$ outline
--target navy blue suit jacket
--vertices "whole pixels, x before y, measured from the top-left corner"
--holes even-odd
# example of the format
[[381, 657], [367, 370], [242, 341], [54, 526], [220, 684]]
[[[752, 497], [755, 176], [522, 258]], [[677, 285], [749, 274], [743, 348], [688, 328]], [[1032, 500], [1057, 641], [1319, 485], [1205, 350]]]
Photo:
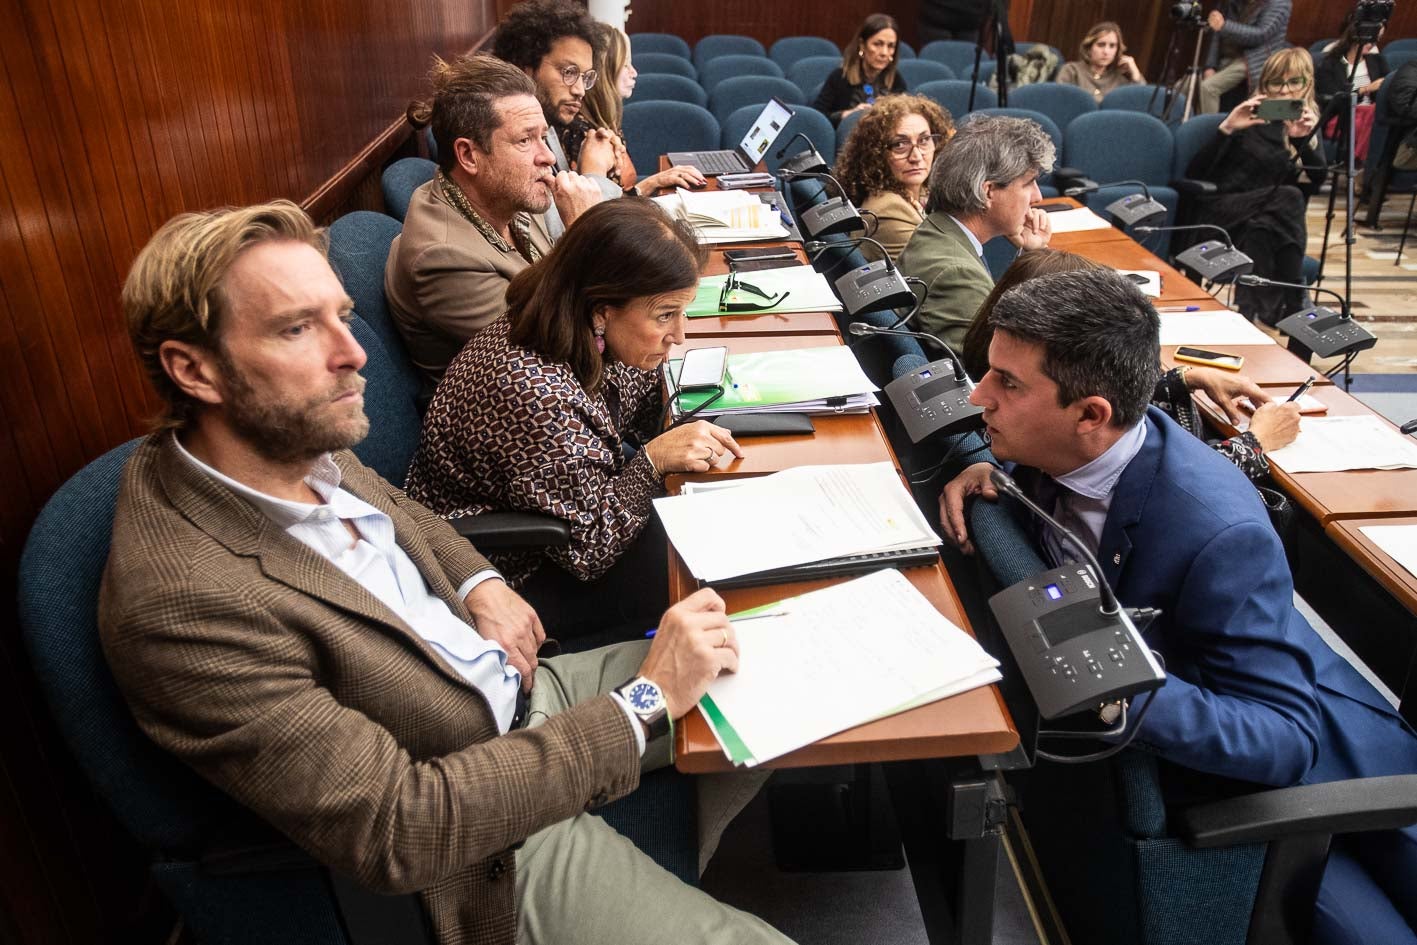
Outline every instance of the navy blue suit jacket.
[[1293, 605], [1292, 579], [1283, 548], [1252, 485], [1239, 470], [1155, 408], [1148, 408], [1146, 440], [1117, 483], [1096, 554], [1106, 577], [1125, 606], [1159, 608], [1163, 613], [1146, 632], [1146, 640], [1165, 658], [1168, 675], [1139, 731], [1138, 740], [1173, 762], [1195, 770], [1270, 785], [1323, 782], [1352, 777], [1417, 772], [1417, 738], [1379, 693], [1319, 637]]

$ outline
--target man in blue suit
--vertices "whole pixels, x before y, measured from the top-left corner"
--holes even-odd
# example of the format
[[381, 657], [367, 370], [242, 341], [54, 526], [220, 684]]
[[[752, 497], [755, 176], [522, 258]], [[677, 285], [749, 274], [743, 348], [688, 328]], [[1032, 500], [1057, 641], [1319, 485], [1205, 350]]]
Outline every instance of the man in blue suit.
[[[1153, 699], [1136, 740], [1166, 760], [1205, 775], [1278, 786], [1417, 771], [1417, 738], [1374, 688], [1329, 648], [1294, 608], [1292, 580], [1282, 546], [1254, 489], [1237, 469], [1148, 403], [1159, 365], [1159, 318], [1131, 282], [1110, 271], [1064, 273], [1036, 278], [1002, 296], [991, 315], [990, 369], [970, 398], [983, 412], [994, 456], [1015, 465], [1019, 483], [1092, 548], [1124, 606], [1157, 608], [1163, 613], [1146, 632], [1147, 642], [1165, 658], [1169, 678]], [[1417, 829], [1344, 837], [1334, 845], [1316, 908], [1316, 941], [1417, 943]], [[941, 494], [941, 519], [949, 536], [968, 551], [963, 504], [970, 494], [997, 499], [984, 462], [964, 470]], [[1056, 565], [1071, 553], [1050, 531], [1040, 531], [1041, 550]]]

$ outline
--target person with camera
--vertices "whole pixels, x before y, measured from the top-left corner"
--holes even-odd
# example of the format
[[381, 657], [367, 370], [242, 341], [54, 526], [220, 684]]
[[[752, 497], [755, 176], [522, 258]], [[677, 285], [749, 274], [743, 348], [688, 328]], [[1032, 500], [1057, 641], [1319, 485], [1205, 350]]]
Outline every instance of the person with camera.
[[[1292, 11], [1292, 0], [1222, 0], [1221, 4], [1206, 16], [1205, 25], [1214, 34], [1207, 53], [1200, 93], [1198, 113], [1214, 113], [1220, 111], [1220, 100], [1225, 94], [1248, 80], [1250, 91], [1256, 91], [1256, 79], [1269, 57], [1287, 46], [1286, 33]], [[1173, 17], [1183, 19], [1198, 13], [1199, 3], [1182, 2], [1173, 5]]]
[[[1216, 184], [1216, 194], [1199, 197], [1196, 221], [1226, 228], [1238, 248], [1254, 260], [1256, 274], [1280, 281], [1300, 283], [1306, 239], [1305, 213], [1307, 201], [1323, 182], [1325, 163], [1314, 134], [1318, 123], [1318, 110], [1313, 97], [1313, 64], [1306, 49], [1288, 48], [1271, 55], [1260, 72], [1259, 93], [1246, 99], [1220, 123], [1216, 137], [1195, 156], [1187, 170], [1187, 177]], [[1303, 290], [1238, 286], [1235, 295], [1236, 306], [1245, 316], [1271, 324], [1303, 307]], [[1270, 109], [1284, 114], [1270, 118]], [[1291, 107], [1271, 103], [1292, 102]]]

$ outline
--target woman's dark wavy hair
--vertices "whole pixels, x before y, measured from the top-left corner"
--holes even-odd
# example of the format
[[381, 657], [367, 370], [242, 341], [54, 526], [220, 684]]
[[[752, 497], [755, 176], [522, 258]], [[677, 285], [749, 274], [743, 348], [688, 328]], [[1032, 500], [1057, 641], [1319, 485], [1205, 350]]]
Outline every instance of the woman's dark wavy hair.
[[919, 114], [925, 119], [932, 133], [950, 137], [955, 129], [949, 112], [929, 98], [910, 94], [900, 94], [883, 97], [856, 123], [837, 161], [836, 175], [848, 192], [849, 199], [859, 205], [873, 193], [890, 192], [906, 197], [905, 187], [893, 176], [890, 168], [887, 147], [900, 121], [908, 115]]
[[696, 287], [707, 252], [686, 222], [669, 217], [648, 198], [626, 197], [599, 203], [574, 221], [548, 255], [513, 278], [506, 293], [510, 341], [554, 361], [569, 364], [584, 389], [595, 392], [603, 380], [604, 358], [596, 349], [593, 327], [593, 313], [603, 305], [621, 306], [633, 299]]
[[569, 36], [583, 39], [597, 55], [601, 53], [601, 39], [596, 30], [594, 21], [583, 6], [564, 0], [525, 0], [512, 8], [498, 28], [494, 38], [492, 51], [495, 56], [524, 70], [536, 70], [556, 40]]

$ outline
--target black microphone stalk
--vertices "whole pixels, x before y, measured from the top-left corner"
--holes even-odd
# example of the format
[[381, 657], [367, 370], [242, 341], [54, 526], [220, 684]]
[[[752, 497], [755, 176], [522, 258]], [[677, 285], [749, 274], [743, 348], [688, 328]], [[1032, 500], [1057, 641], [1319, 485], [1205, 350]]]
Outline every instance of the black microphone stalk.
[[1072, 532], [1057, 521], [1029, 498], [1011, 477], [1002, 470], [996, 468], [990, 472], [990, 480], [997, 489], [1012, 496], [1044, 520], [1080, 552], [1096, 578], [1102, 602], [1100, 612], [1105, 615], [1114, 616], [1120, 613], [1120, 605], [1109, 583], [1105, 578], [1098, 562], [1091, 550]]
[[1158, 232], [1192, 231], [1199, 230], [1211, 230], [1219, 232], [1223, 235], [1228, 246], [1234, 247], [1234, 242], [1227, 230], [1217, 225], [1209, 224], [1194, 224], [1190, 225], [1155, 226], [1143, 225], [1132, 228], [1134, 233], [1147, 234]]
[[837, 241], [808, 240], [803, 242], [803, 248], [805, 252], [809, 253], [813, 262], [825, 250], [832, 247], [840, 247], [855, 246], [865, 242], [871, 243], [880, 251], [888, 271], [895, 271], [895, 267], [889, 253], [879, 242], [869, 236], [863, 236]]
[[1312, 292], [1327, 294], [1337, 299], [1340, 304], [1342, 318], [1351, 319], [1351, 310], [1347, 299], [1335, 291], [1323, 287], [1292, 283], [1275, 280], [1251, 274], [1236, 277], [1236, 284], [1257, 287], [1280, 287], [1304, 290]]
[[885, 335], [895, 335], [912, 337], [918, 340], [930, 342], [938, 346], [954, 362], [956, 378], [966, 383], [972, 391], [973, 383], [964, 368], [962, 361], [948, 344], [933, 334], [898, 328], [888, 328], [872, 325], [862, 322], [852, 322], [848, 327], [848, 333], [858, 337], [865, 337]]

